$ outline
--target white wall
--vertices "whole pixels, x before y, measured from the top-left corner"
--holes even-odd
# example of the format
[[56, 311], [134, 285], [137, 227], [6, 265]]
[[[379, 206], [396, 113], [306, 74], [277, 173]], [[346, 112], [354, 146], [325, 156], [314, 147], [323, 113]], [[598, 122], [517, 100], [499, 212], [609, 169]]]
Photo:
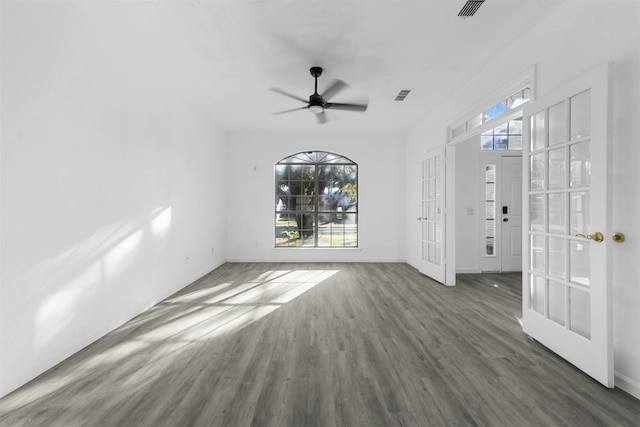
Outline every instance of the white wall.
[[186, 103], [179, 92], [166, 87], [162, 73], [148, 72], [160, 64], [161, 50], [142, 50], [123, 42], [135, 28], [119, 26], [117, 36], [73, 7], [48, 9], [46, 2], [34, 6], [7, 4], [2, 11], [2, 62], [1, 77], [2, 101], [0, 268], [0, 397], [22, 384], [225, 261], [225, 231], [224, 227], [225, 169], [225, 139], [198, 106]]
[[[613, 246], [613, 305], [616, 384], [640, 398], [640, 334], [636, 333], [640, 321], [640, 288], [638, 284], [640, 273], [640, 239], [634, 238], [640, 211], [640, 170], [637, 166], [640, 156], [640, 78], [640, 1], [609, 0], [581, 2], [578, 8], [576, 2], [567, 2], [544, 21], [514, 42], [513, 46], [478, 71], [477, 77], [443, 102], [439, 111], [433, 112], [409, 133], [406, 155], [409, 168], [407, 172], [407, 218], [411, 217], [420, 191], [415, 175], [417, 166], [413, 160], [428, 148], [446, 143], [446, 126], [456, 120], [479, 100], [484, 99], [491, 93], [490, 88], [498, 90], [536, 63], [538, 68], [537, 89], [539, 95], [543, 95], [593, 67], [611, 60], [615, 61], [614, 90], [613, 206], [613, 225], [616, 230], [626, 233], [629, 239], [623, 244]], [[419, 256], [419, 242], [408, 221], [407, 232], [407, 261], [414, 264]]]
[[[228, 261], [404, 261], [404, 251], [404, 137], [398, 134], [362, 133], [271, 133], [265, 134], [243, 133], [229, 133], [228, 137], [227, 164], [234, 166], [229, 169], [227, 190], [228, 240]], [[358, 164], [359, 216], [359, 249], [298, 249], [274, 248], [274, 164], [286, 157], [299, 152], [312, 150], [333, 152], [345, 156]]]
[[[479, 169], [480, 138], [478, 136], [455, 146], [456, 175], [455, 180], [455, 198], [456, 256], [456, 273], [481, 273], [480, 256], [480, 219], [482, 215], [479, 197], [481, 175]], [[471, 215], [466, 213], [470, 207], [475, 212]]]

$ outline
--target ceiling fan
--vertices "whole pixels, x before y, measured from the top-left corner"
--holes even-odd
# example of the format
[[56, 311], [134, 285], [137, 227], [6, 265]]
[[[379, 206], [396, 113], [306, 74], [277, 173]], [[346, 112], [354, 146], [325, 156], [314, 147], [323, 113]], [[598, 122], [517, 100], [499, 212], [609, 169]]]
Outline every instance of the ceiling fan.
[[305, 106], [278, 112], [272, 113], [277, 115], [291, 112], [306, 109], [314, 113], [317, 120], [320, 124], [326, 123], [327, 119], [325, 115], [325, 110], [330, 109], [337, 110], [363, 112], [367, 110], [367, 104], [336, 103], [328, 102], [334, 96], [347, 87], [346, 83], [340, 80], [335, 81], [325, 90], [323, 94], [318, 94], [318, 78], [322, 74], [323, 68], [315, 66], [310, 68], [310, 73], [315, 79], [315, 89], [313, 94], [309, 96], [308, 101], [300, 97], [291, 94], [277, 88], [271, 88], [270, 90], [297, 100], [306, 104]]

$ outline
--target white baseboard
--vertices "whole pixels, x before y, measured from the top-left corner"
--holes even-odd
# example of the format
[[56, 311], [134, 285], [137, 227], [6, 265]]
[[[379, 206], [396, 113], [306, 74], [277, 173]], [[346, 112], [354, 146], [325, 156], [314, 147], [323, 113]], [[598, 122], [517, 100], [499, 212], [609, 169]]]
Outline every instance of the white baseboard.
[[614, 381], [615, 387], [619, 388], [624, 391], [628, 393], [634, 397], [640, 400], [640, 383], [620, 373], [616, 372], [615, 374]]
[[303, 259], [277, 259], [263, 258], [255, 259], [233, 258], [227, 259], [227, 263], [280, 263], [284, 262], [295, 263], [406, 263], [406, 260], [402, 259], [346, 259], [338, 257], [329, 257], [325, 258]]

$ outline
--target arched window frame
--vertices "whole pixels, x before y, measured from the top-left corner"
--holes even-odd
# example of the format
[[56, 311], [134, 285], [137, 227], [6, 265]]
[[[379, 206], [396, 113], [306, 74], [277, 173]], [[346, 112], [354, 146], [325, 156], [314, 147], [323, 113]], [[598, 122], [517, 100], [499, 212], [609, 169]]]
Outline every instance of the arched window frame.
[[276, 248], [286, 247], [321, 248], [358, 248], [358, 164], [339, 154], [323, 151], [306, 151], [294, 154], [279, 161], [274, 165], [275, 201], [274, 244]]

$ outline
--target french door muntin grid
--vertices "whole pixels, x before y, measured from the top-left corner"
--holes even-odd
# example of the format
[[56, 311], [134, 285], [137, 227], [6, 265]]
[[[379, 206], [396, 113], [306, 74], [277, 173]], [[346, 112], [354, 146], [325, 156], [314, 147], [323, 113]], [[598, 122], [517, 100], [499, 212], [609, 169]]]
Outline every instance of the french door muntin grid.
[[442, 171], [440, 154], [423, 161], [422, 170], [422, 192], [423, 196], [422, 217], [423, 224], [422, 231], [422, 259], [435, 265], [439, 266], [441, 263], [440, 248], [441, 244], [441, 229], [440, 225], [441, 207], [441, 179]]
[[[320, 217], [328, 215], [337, 215], [337, 211], [325, 210], [320, 210], [320, 172], [323, 167], [356, 167], [356, 189], [357, 187], [357, 165], [354, 163], [339, 163], [334, 160], [326, 163], [293, 162], [279, 163], [275, 166], [289, 166], [302, 168], [312, 166], [314, 167], [313, 178], [314, 187], [313, 196], [313, 211], [309, 210], [305, 211], [278, 211], [276, 202], [276, 209], [274, 213], [275, 219], [280, 215], [285, 214], [289, 217], [298, 217], [302, 218], [306, 215], [310, 215], [313, 219], [313, 230], [314, 242], [313, 247], [358, 247], [358, 203], [356, 198], [355, 211], [342, 212], [343, 217], [349, 215], [354, 217], [355, 237], [357, 243], [353, 246], [349, 246], [345, 245], [347, 233], [347, 229], [343, 224], [342, 231], [342, 245], [333, 245], [333, 236], [335, 235], [333, 227], [330, 228], [330, 232], [331, 240], [329, 245], [319, 245], [320, 233]], [[276, 247], [293, 247], [289, 245], [276, 245]], [[297, 195], [291, 197], [302, 197], [305, 195]], [[298, 237], [303, 242], [303, 235]], [[310, 247], [307, 245], [300, 245], [300, 247]], [[338, 156], [331, 154], [331, 158]]]
[[[586, 338], [590, 339], [590, 299], [588, 255], [591, 243], [574, 235], [589, 232], [588, 210], [590, 187], [588, 180], [589, 172], [584, 170], [575, 171], [574, 168], [589, 168], [589, 155], [590, 133], [587, 128], [586, 135], [573, 135], [571, 119], [572, 115], [572, 101], [586, 92], [565, 99], [565, 100], [532, 116], [529, 161], [531, 165], [531, 172], [529, 190], [531, 219], [528, 234], [528, 244], [530, 249], [529, 274], [530, 309]], [[563, 105], [564, 141], [550, 144], [550, 109]], [[534, 147], [537, 136], [536, 120], [543, 120], [544, 131], [542, 147]], [[551, 258], [552, 249], [558, 251], [560, 259]], [[579, 270], [579, 258], [588, 262]], [[542, 223], [535, 221], [536, 213], [541, 214]], [[539, 183], [541, 165], [543, 172], [543, 184]], [[561, 173], [551, 176], [559, 164]], [[544, 259], [537, 259], [536, 254], [545, 254]], [[581, 154], [584, 159], [575, 161]], [[574, 178], [581, 180], [574, 183]]]

